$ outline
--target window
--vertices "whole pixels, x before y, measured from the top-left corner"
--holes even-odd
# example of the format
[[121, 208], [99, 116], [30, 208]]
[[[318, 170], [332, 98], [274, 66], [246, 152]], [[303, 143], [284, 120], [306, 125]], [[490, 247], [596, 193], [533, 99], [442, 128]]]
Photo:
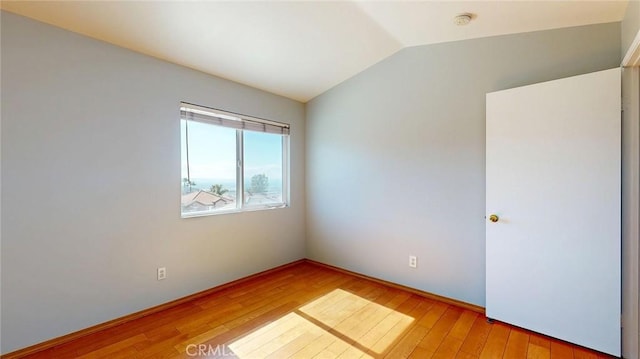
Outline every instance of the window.
[[261, 209], [283, 207], [288, 204], [288, 165], [289, 125], [184, 103], [181, 106], [181, 196], [181, 213], [183, 218], [187, 217]]

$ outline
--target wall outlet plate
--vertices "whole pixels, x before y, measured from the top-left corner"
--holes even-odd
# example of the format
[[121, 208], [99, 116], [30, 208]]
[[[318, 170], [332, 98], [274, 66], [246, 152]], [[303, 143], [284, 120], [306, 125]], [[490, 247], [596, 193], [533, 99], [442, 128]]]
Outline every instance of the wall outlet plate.
[[415, 256], [409, 256], [409, 267], [413, 268], [417, 268], [417, 257]]
[[166, 279], [167, 275], [166, 267], [159, 267], [157, 270], [157, 278], [158, 280], [162, 280]]

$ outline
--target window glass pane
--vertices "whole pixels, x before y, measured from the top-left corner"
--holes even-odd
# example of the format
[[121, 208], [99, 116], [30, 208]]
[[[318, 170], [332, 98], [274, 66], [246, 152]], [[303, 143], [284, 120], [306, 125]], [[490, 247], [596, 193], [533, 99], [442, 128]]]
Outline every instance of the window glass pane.
[[255, 205], [260, 205], [279, 204], [283, 203], [283, 135], [249, 131], [244, 131], [244, 170], [245, 202], [248, 206]]
[[212, 212], [236, 208], [236, 130], [199, 122], [181, 120], [182, 156], [182, 195], [181, 200], [182, 214], [194, 214], [200, 212]]

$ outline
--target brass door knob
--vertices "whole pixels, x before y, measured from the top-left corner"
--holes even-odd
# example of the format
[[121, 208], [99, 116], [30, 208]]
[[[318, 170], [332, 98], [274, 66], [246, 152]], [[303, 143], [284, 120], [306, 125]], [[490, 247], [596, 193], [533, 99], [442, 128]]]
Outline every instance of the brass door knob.
[[494, 223], [499, 221], [499, 219], [498, 215], [494, 214], [492, 214], [489, 216], [489, 220]]

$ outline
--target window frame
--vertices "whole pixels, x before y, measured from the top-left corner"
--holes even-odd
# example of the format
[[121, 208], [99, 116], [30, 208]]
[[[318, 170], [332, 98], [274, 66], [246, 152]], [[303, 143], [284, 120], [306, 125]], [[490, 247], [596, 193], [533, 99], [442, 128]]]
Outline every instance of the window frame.
[[[281, 208], [288, 208], [290, 204], [290, 125], [283, 123], [212, 108], [200, 106], [185, 102], [180, 102], [180, 121], [192, 121], [182, 115], [184, 109], [195, 110], [195, 112], [216, 115], [225, 118], [233, 119], [241, 122], [248, 121], [269, 126], [275, 126], [284, 128], [288, 132], [280, 134], [264, 131], [262, 132], [281, 136], [282, 160], [282, 201], [277, 203], [257, 204], [250, 205], [245, 203], [244, 148], [244, 131], [252, 131], [251, 129], [237, 128], [218, 124], [204, 120], [197, 121], [213, 126], [217, 126], [231, 128], [235, 128], [236, 134], [236, 189], [235, 208], [212, 211], [212, 210], [197, 211], [184, 213], [181, 206], [181, 218], [189, 218], [209, 216], [225, 214], [248, 212]], [[183, 141], [182, 134], [181, 141]]]

